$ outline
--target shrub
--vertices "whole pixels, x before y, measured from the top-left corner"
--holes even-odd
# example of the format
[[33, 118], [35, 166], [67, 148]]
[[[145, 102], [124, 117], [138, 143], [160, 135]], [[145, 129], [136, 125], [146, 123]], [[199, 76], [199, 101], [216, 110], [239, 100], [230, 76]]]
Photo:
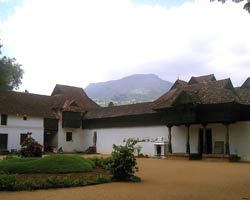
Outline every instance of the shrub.
[[7, 156], [3, 157], [3, 160], [9, 160], [17, 158], [16, 157], [12, 155], [5, 155]]
[[42, 145], [41, 145], [31, 137], [27, 137], [21, 145], [21, 148], [20, 153], [22, 157], [41, 157], [42, 155]]
[[98, 174], [94, 176], [81, 177], [75, 178], [77, 177], [66, 177], [54, 176], [50, 176], [46, 178], [42, 178], [38, 180], [32, 179], [28, 179], [24, 181], [20, 181], [16, 176], [17, 175], [5, 174], [1, 174], [0, 177], [0, 191], [15, 191], [28, 190], [32, 191], [38, 189], [60, 188], [79, 186], [93, 185], [97, 184], [106, 183], [110, 182], [111, 180], [110, 176], [102, 174]]
[[96, 157], [91, 157], [93, 158], [89, 158], [95, 165], [96, 168], [108, 169], [107, 168], [111, 158]]
[[16, 181], [17, 181], [16, 175], [2, 174], [0, 174], [0, 191], [7, 190], [15, 190]]
[[112, 174], [113, 175], [113, 179], [119, 181], [131, 181], [131, 177], [133, 177], [135, 172], [138, 171], [137, 163], [134, 154], [136, 150], [135, 146], [139, 141], [139, 140], [131, 138], [127, 140], [125, 145], [124, 146], [120, 145], [118, 146], [114, 144], [113, 146], [113, 150], [111, 156], [110, 163], [108, 164], [108, 168]]

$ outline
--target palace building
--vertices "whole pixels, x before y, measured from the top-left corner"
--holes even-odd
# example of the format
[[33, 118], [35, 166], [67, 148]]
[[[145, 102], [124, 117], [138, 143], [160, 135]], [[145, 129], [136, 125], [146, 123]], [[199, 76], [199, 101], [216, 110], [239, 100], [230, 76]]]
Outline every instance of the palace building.
[[[227, 158], [231, 155], [238, 155], [244, 161], [250, 161], [250, 77], [245, 81], [241, 87], [234, 87], [230, 79], [218, 80], [212, 75], [193, 77], [188, 81], [177, 80], [169, 91], [153, 102], [107, 107], [100, 107], [88, 97], [82, 88], [60, 85], [56, 85], [50, 96], [16, 92], [0, 92], [0, 111], [1, 115], [0, 134], [0, 151], [14, 151], [20, 149], [20, 145], [28, 133], [32, 132], [32, 137], [45, 146], [44, 151], [50, 151], [61, 147], [64, 152], [83, 152], [94, 145], [98, 153], [111, 153], [113, 144], [122, 144], [125, 138], [138, 138], [145, 141], [139, 144], [142, 148], [141, 153], [151, 156], [160, 156], [164, 157], [198, 155], [202, 158]], [[95, 140], [93, 145], [93, 136]]]

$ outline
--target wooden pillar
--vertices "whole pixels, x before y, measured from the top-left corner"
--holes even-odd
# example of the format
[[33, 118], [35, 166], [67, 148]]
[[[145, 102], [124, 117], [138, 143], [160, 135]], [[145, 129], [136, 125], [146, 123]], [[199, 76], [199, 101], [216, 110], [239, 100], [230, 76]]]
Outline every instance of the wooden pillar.
[[202, 151], [205, 155], [207, 152], [206, 151], [207, 147], [206, 142], [206, 125], [208, 124], [202, 124], [203, 128], [203, 151]]
[[229, 123], [225, 123], [227, 124], [224, 124], [226, 128], [225, 139], [225, 154], [230, 154], [229, 141]]
[[171, 131], [172, 125], [167, 125], [168, 129], [168, 142], [169, 140], [168, 149], [169, 153], [172, 153], [172, 138]]
[[186, 153], [189, 154], [190, 154], [190, 125], [188, 124], [186, 125], [187, 133], [186, 138], [187, 136], [186, 145]]

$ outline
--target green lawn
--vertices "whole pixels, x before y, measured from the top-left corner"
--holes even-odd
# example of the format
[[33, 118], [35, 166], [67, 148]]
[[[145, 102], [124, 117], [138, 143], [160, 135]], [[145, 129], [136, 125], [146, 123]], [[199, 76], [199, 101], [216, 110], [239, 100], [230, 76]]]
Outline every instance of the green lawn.
[[23, 174], [28, 173], [49, 173], [53, 174], [58, 173], [62, 173], [83, 172], [87, 172], [92, 171], [95, 166], [95, 165], [91, 160], [75, 155], [60, 155], [56, 154], [58, 155], [52, 155], [41, 158], [12, 158], [8, 159], [0, 160], [0, 171], [7, 173]]

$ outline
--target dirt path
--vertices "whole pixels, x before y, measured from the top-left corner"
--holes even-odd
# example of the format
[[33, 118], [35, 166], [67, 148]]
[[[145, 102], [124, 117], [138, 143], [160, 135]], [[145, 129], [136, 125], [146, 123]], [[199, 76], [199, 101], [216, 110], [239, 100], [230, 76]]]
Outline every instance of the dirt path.
[[153, 200], [180, 200], [184, 199], [197, 200], [223, 200], [227, 199], [234, 200], [250, 200], [250, 164], [240, 163], [215, 162], [197, 161], [171, 160], [149, 159], [138, 159], [140, 171], [138, 175], [144, 180], [140, 183], [114, 183], [83, 187], [51, 190], [41, 190], [33, 192], [0, 192], [0, 199], [3, 200], [59, 200], [101, 200]]

